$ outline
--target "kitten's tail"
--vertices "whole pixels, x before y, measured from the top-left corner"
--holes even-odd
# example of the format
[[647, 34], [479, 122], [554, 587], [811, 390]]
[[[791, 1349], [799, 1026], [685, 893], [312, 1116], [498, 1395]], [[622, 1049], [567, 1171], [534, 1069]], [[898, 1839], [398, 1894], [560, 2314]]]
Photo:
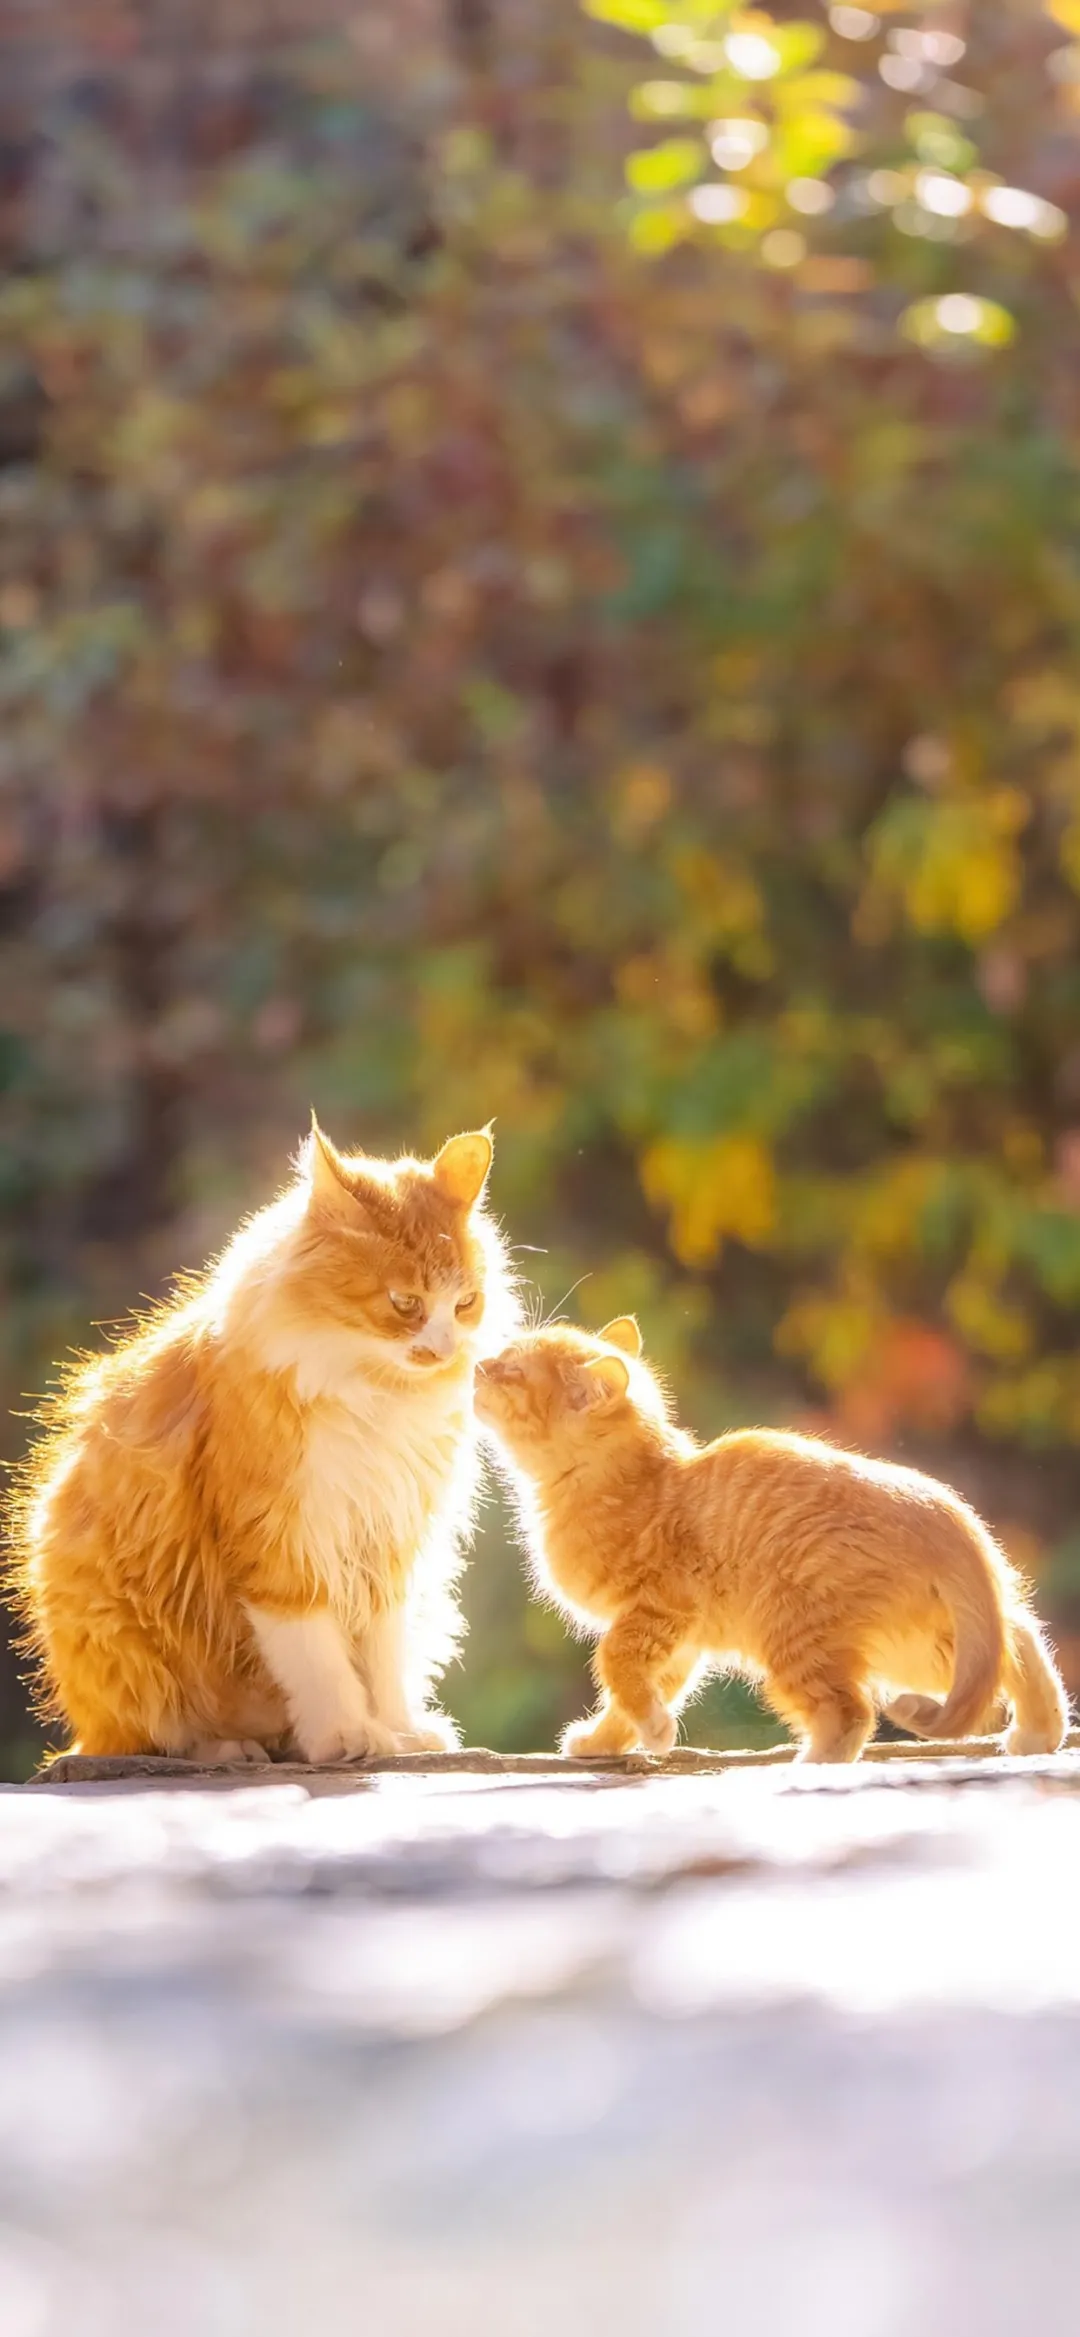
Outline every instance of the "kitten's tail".
[[903, 1695], [888, 1706], [889, 1717], [918, 1736], [950, 1741], [979, 1734], [995, 1714], [1008, 1661], [1008, 1636], [998, 1572], [1001, 1561], [982, 1523], [961, 1513], [954, 1518], [955, 1529], [934, 1554], [934, 1572], [942, 1598], [953, 1612], [955, 1643], [953, 1686], [944, 1702], [916, 1695]]

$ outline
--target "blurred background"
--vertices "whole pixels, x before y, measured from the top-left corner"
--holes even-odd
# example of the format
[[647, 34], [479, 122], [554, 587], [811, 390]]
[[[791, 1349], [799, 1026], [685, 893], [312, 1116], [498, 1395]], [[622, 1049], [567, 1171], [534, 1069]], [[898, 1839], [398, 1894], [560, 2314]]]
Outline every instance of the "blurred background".
[[[279, 1182], [312, 1103], [338, 1141], [397, 1151], [497, 1116], [496, 1201], [535, 1285], [589, 1324], [632, 1307], [694, 1426], [793, 1421], [931, 1466], [976, 1498], [1038, 1584], [1073, 1686], [1080, 1686], [1080, 256], [1080, 2], [741, 11], [701, 0], [213, 0], [12, 0], [0, 32], [0, 763], [2, 1404], [12, 1457], [54, 1360], [208, 1254]], [[474, 1742], [543, 1747], [585, 1701], [581, 1652], [525, 1593], [506, 1519], [490, 1505], [467, 1587], [472, 1634], [447, 1696]], [[771, 1733], [746, 1691], [714, 1688], [690, 1732], [715, 1743]], [[0, 1764], [25, 1774], [36, 1742], [11, 1656], [0, 1667]]]

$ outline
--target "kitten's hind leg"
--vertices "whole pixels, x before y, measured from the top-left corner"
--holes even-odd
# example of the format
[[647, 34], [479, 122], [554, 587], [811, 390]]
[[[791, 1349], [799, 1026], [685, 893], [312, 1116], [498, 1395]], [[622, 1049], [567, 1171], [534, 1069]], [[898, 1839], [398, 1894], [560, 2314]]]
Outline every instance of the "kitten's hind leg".
[[873, 1733], [876, 1715], [872, 1699], [859, 1684], [841, 1676], [794, 1683], [769, 1679], [765, 1683], [768, 1700], [802, 1738], [797, 1759], [812, 1763], [849, 1763], [857, 1761]]
[[1056, 1752], [1061, 1748], [1069, 1728], [1069, 1701], [1064, 1685], [1037, 1621], [1027, 1615], [1015, 1615], [1011, 1620], [1007, 1683], [1013, 1706], [1013, 1723], [1006, 1741], [1006, 1751], [1015, 1755]]

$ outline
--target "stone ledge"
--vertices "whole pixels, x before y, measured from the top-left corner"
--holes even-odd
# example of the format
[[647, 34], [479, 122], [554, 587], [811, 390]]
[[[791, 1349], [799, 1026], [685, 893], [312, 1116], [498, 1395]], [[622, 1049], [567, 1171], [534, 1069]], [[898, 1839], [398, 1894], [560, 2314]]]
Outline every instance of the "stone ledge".
[[[644, 1755], [597, 1760], [567, 1758], [553, 1752], [504, 1755], [485, 1748], [469, 1748], [446, 1754], [423, 1754], [320, 1767], [299, 1763], [240, 1764], [230, 1768], [209, 1768], [192, 1761], [163, 1756], [89, 1757], [68, 1752], [43, 1765], [29, 1781], [31, 1788], [107, 1784], [264, 1786], [298, 1782], [321, 1791], [359, 1789], [379, 1775], [438, 1777], [477, 1775], [531, 1778], [548, 1782], [571, 1777], [591, 1780], [722, 1775], [735, 1770], [793, 1767], [795, 1755], [789, 1746], [714, 1750], [682, 1747], [662, 1759]], [[901, 1764], [950, 1763], [953, 1773], [969, 1772], [973, 1764], [994, 1763], [993, 1774], [1035, 1774], [1046, 1765], [1031, 1759], [1017, 1762], [1002, 1754], [996, 1738], [957, 1741], [891, 1741], [870, 1745], [863, 1757], [864, 1764]], [[1080, 1729], [1071, 1730], [1066, 1742], [1067, 1752], [1080, 1751]]]

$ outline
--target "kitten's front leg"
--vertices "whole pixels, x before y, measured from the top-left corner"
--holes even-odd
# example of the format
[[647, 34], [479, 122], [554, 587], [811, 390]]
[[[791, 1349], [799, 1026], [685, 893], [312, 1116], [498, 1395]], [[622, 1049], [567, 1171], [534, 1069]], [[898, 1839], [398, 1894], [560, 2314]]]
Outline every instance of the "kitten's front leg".
[[597, 1712], [590, 1717], [565, 1729], [560, 1740], [560, 1751], [564, 1756], [576, 1758], [594, 1758], [620, 1756], [635, 1750], [638, 1742], [638, 1731], [634, 1723], [610, 1699], [605, 1698]]
[[393, 1755], [398, 1749], [394, 1734], [375, 1713], [367, 1693], [352, 1663], [344, 1634], [326, 1607], [292, 1615], [249, 1604], [247, 1611], [263, 1661], [285, 1698], [293, 1733], [303, 1758], [316, 1766], [365, 1757]]
[[[659, 1735], [669, 1738], [666, 1748], [662, 1741], [649, 1745], [643, 1730], [611, 1695], [604, 1697], [596, 1715], [565, 1730], [559, 1745], [564, 1755], [591, 1758], [623, 1754], [634, 1750], [641, 1740], [653, 1751], [668, 1750], [675, 1740], [676, 1723], [674, 1716], [692, 1685], [702, 1657], [697, 1642], [690, 1641], [680, 1645], [655, 1678], [655, 1692], [663, 1711]], [[659, 1715], [653, 1714], [654, 1728]]]
[[399, 1604], [372, 1616], [356, 1651], [368, 1683], [372, 1708], [378, 1720], [393, 1733], [400, 1752], [444, 1752], [456, 1749], [460, 1740], [452, 1722], [439, 1713], [412, 1713], [406, 1681], [408, 1620], [405, 1608]]
[[692, 1651], [683, 1661], [689, 1619], [668, 1617], [643, 1608], [631, 1608], [622, 1613], [599, 1643], [594, 1664], [597, 1679], [606, 1695], [595, 1718], [564, 1733], [562, 1751], [587, 1758], [627, 1752], [640, 1743], [652, 1754], [666, 1754], [676, 1742], [677, 1722], [665, 1699], [678, 1696], [686, 1685], [694, 1658]]

